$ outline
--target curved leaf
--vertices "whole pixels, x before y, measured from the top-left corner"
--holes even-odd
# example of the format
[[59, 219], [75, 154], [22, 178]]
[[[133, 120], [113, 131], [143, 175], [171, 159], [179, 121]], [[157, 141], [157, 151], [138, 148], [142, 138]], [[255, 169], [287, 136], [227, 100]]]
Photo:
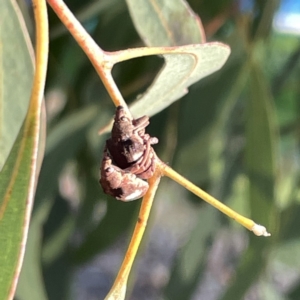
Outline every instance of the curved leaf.
[[0, 117], [0, 170], [1, 170], [15, 141], [26, 114], [30, 97], [33, 75], [32, 50], [29, 45], [30, 43], [22, 17], [16, 6], [15, 1], [6, 1], [0, 1], [0, 18], [1, 22], [0, 31]]
[[276, 238], [278, 226], [277, 211], [275, 200], [276, 158], [276, 151], [278, 139], [278, 135], [277, 125], [275, 121], [275, 111], [273, 107], [273, 100], [263, 74], [259, 66], [253, 62], [250, 75], [250, 95], [247, 108], [246, 133], [246, 145], [245, 162], [247, 173], [249, 177], [249, 202], [251, 210], [251, 217], [261, 224], [263, 224], [269, 228], [272, 235], [270, 239], [263, 239], [250, 235], [250, 243], [248, 248], [243, 255], [239, 266], [236, 273], [236, 279], [229, 288], [222, 298], [223, 300], [236, 299], [242, 299], [249, 288], [259, 277], [268, 263], [269, 252], [273, 244], [271, 240]]
[[[24, 300], [27, 299], [46, 299], [46, 294], [43, 284], [43, 276], [41, 272], [42, 265], [41, 252], [42, 239], [44, 239], [43, 252], [49, 251], [49, 244], [48, 237], [43, 231], [47, 219], [53, 205], [53, 196], [58, 188], [58, 177], [67, 160], [72, 159], [85, 142], [87, 131], [99, 113], [99, 109], [94, 105], [90, 105], [70, 115], [54, 126], [50, 132], [48, 137], [45, 157], [40, 174], [32, 220], [30, 225], [29, 234], [23, 266], [19, 281], [17, 292], [18, 299]], [[60, 246], [66, 249], [66, 244], [62, 245], [56, 241], [56, 249]], [[33, 292], [31, 286], [36, 286]], [[60, 276], [62, 274], [60, 269]], [[52, 256], [58, 253], [52, 254]]]
[[186, 1], [178, 1], [168, 0], [164, 1], [142, 0], [126, 0], [134, 25], [147, 46], [171, 46], [190, 45], [172, 49], [162, 49], [161, 53], [165, 61], [165, 65], [153, 83], [145, 94], [141, 97], [131, 106], [131, 110], [134, 116], [138, 117], [144, 114], [151, 116], [159, 112], [187, 93], [187, 87], [221, 68], [229, 55], [230, 51], [227, 46], [220, 44], [191, 45], [205, 42], [205, 36], [203, 27], [200, 19], [191, 9]]
[[[130, 52], [122, 54], [120, 50], [120, 56], [113, 54], [112, 59], [115, 63], [120, 61], [153, 54], [162, 55], [165, 60], [165, 64], [153, 83], [143, 95], [136, 100], [130, 108], [134, 117], [139, 117], [143, 115], [153, 116], [183, 96], [187, 93], [187, 88], [194, 83], [220, 69], [226, 61], [230, 53], [230, 48], [226, 45], [218, 42], [202, 44], [205, 40], [205, 36], [201, 22], [198, 16], [196, 16], [185, 1], [153, 1], [145, 0], [141, 1], [133, 0], [127, 0], [127, 4], [137, 30], [145, 42], [149, 46], [176, 46], [186, 44], [190, 44], [185, 46], [170, 48], [163, 47], [159, 48], [148, 48], [130, 49]], [[107, 132], [111, 127], [111, 123], [99, 130], [99, 133]]]
[[[33, 300], [47, 300], [47, 295], [44, 284], [42, 274], [42, 267], [39, 260], [41, 251], [42, 241], [43, 232], [42, 232], [44, 220], [47, 215], [50, 208], [50, 201], [43, 206], [41, 206], [38, 212], [32, 217], [29, 231], [24, 261], [21, 272], [16, 293], [17, 299], [22, 300], [28, 299]], [[31, 289], [33, 285], [35, 288]]]
[[164, 1], [154, 0], [126, 0], [130, 13], [132, 19], [139, 34], [147, 46], [176, 46], [189, 44], [204, 43], [205, 41], [205, 35], [200, 18], [191, 9], [186, 1], [162, 0]]
[[[198, 44], [175, 47], [142, 48], [132, 49], [127, 53], [121, 51], [113, 56], [116, 62], [133, 58], [155, 54], [164, 56], [165, 64], [153, 83], [144, 94], [137, 99], [130, 107], [133, 116], [137, 118], [143, 115], [152, 116], [158, 113], [186, 94], [188, 92], [187, 88], [194, 83], [220, 69], [225, 63], [230, 53], [230, 49], [227, 45], [216, 42], [211, 43]], [[112, 121], [107, 125], [99, 130], [99, 135], [109, 131], [112, 126]]]
[[146, 115], [150, 116], [154, 115], [173, 103], [187, 93], [187, 88], [194, 83], [220, 69], [226, 61], [230, 53], [230, 48], [224, 44], [215, 42], [216, 43], [210, 43], [169, 48], [162, 48], [160, 54], [162, 54], [166, 62], [163, 68], [153, 83], [142, 97], [141, 97], [131, 106], [131, 110], [134, 116], [138, 117], [142, 115]]
[[[47, 67], [48, 47], [48, 28], [46, 8], [45, 2], [40, 2], [36, 8], [36, 17], [39, 22], [37, 30], [37, 54], [38, 60], [30, 102], [30, 106], [24, 122], [15, 142], [0, 174], [0, 263], [1, 267], [0, 278], [0, 295], [5, 299], [12, 299], [14, 294], [22, 263], [24, 254], [36, 182], [41, 152], [39, 148], [43, 146], [41, 142], [43, 135], [41, 121], [41, 111], [43, 100], [43, 94]], [[15, 1], [6, 1], [6, 5], [5, 14], [9, 11], [14, 17], [18, 16], [20, 24], [15, 24], [19, 29], [24, 27], [21, 16]], [[4, 102], [9, 102], [12, 100], [4, 93]], [[24, 32], [24, 40], [29, 40], [25, 30]], [[18, 62], [22, 63], [24, 55], [20, 56]], [[28, 64], [32, 63], [29, 55], [27, 55]], [[11, 38], [7, 43], [12, 43], [14, 46], [15, 36], [12, 42]], [[20, 116], [16, 109], [16, 121]], [[28, 46], [22, 49], [28, 52], [29, 43]], [[10, 18], [11, 14], [4, 17]], [[23, 122], [21, 118], [18, 122]], [[21, 75], [24, 77], [26, 72]]]

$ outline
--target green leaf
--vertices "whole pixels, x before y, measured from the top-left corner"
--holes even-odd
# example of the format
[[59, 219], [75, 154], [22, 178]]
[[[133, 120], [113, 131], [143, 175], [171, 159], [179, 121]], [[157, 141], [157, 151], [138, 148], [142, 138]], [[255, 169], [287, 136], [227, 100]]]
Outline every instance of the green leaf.
[[230, 48], [223, 44], [215, 42], [216, 43], [210, 43], [169, 48], [162, 48], [161, 53], [165, 60], [165, 65], [149, 88], [130, 108], [134, 116], [137, 117], [144, 115], [152, 116], [164, 109], [183, 96], [188, 92], [187, 88], [194, 83], [220, 69], [226, 61], [230, 53]]
[[[17, 129], [18, 134], [13, 146], [0, 174], [0, 263], [1, 267], [0, 280], [0, 295], [5, 299], [12, 299], [14, 294], [20, 271], [23, 259], [34, 193], [39, 164], [41, 159], [44, 137], [44, 132], [42, 131], [43, 123], [41, 112], [42, 100], [41, 96], [44, 86], [44, 82], [46, 70], [45, 64], [41, 64], [39, 70], [39, 77], [33, 95], [31, 99], [32, 103], [22, 127]], [[10, 51], [15, 52], [19, 52], [16, 50], [19, 46], [23, 52], [18, 54], [18, 60], [8, 60], [10, 66], [16, 73], [13, 80], [14, 84], [13, 86], [6, 82], [6, 73], [2, 74], [2, 84], [10, 86], [10, 89], [18, 90], [19, 95], [23, 94], [27, 97], [25, 100], [23, 98], [11, 99], [16, 96], [5, 92], [3, 95], [2, 109], [5, 109], [5, 113], [9, 114], [12, 121], [21, 124], [24, 118], [20, 112], [22, 109], [17, 106], [9, 108], [13, 115], [8, 113], [4, 105], [14, 100], [19, 102], [24, 101], [28, 102], [30, 95], [27, 88], [31, 88], [31, 80], [27, 81], [28, 86], [18, 87], [18, 83], [21, 82], [23, 77], [31, 77], [32, 71], [32, 61], [29, 53], [30, 45], [28, 36], [25, 30], [21, 15], [15, 2], [2, 1], [0, 12], [4, 13], [3, 18], [9, 26], [7, 29], [11, 38], [6, 41], [3, 40], [3, 33], [1, 33], [2, 42], [11, 45]], [[18, 37], [23, 40], [23, 44], [16, 47], [16, 36], [13, 34], [11, 26], [15, 28], [16, 32], [24, 30], [23, 36]], [[25, 69], [22, 70], [22, 74], [18, 74], [16, 65], [25, 63], [22, 61], [27, 59], [28, 71], [28, 76]], [[40, 58], [44, 61], [47, 54], [46, 47], [45, 52], [41, 53]], [[44, 22], [41, 26], [41, 30], [48, 29]], [[46, 42], [47, 36], [45, 34], [41, 43]], [[3, 64], [3, 56], [1, 59], [2, 65], [7, 66], [7, 60]], [[14, 26], [10, 21], [15, 20]], [[17, 37], [20, 35], [16, 33]]]
[[[70, 115], [57, 124], [50, 132], [47, 141], [46, 153], [40, 175], [33, 214], [33, 218], [29, 230], [29, 236], [23, 266], [17, 291], [18, 299], [46, 299], [46, 294], [43, 287], [43, 277], [41, 272], [42, 264], [42, 251], [47, 260], [47, 264], [49, 260], [53, 261], [59, 257], [66, 248], [68, 239], [64, 233], [66, 228], [71, 222], [66, 222], [56, 233], [56, 237], [60, 238], [54, 244], [43, 231], [48, 216], [53, 204], [53, 195], [58, 191], [58, 179], [61, 171], [67, 161], [74, 158], [74, 156], [84, 144], [87, 132], [99, 113], [98, 108], [94, 105], [90, 105]], [[46, 245], [41, 250], [42, 237]], [[29, 288], [30, 286], [36, 286], [34, 293]], [[57, 213], [56, 219], [52, 221], [57, 223]], [[66, 219], [71, 216], [66, 214]], [[63, 275], [61, 269], [59, 275]], [[62, 278], [56, 274], [56, 278]], [[62, 213], [61, 207], [59, 212]]]
[[[159, 112], [186, 94], [189, 86], [221, 68], [228, 58], [230, 51], [229, 47], [222, 44], [214, 43], [201, 45], [191, 45], [170, 50], [162, 50], [161, 54], [165, 60], [164, 66], [146, 93], [141, 97], [131, 106], [131, 110], [134, 116], [138, 117], [144, 115], [152, 116]], [[205, 34], [199, 17], [191, 10], [186, 1], [178, 1], [168, 0], [164, 1], [134, 0], [127, 0], [127, 4], [132, 18], [136, 28], [140, 35], [148, 46], [177, 46], [191, 44], [197, 44], [205, 42]]]
[[14, 276], [18, 276], [22, 255], [24, 248], [22, 244], [24, 236], [25, 224], [28, 220], [31, 207], [32, 187], [30, 184], [31, 177], [36, 175], [31, 173], [31, 159], [33, 151], [33, 138], [32, 131], [24, 133], [24, 126], [23, 126], [17, 139], [0, 175], [0, 241], [1, 245], [0, 252], [0, 263], [1, 267], [0, 280], [0, 294], [8, 296], [12, 287], [12, 281]]
[[264, 224], [271, 232], [273, 236], [277, 234], [278, 227], [277, 220], [277, 210], [275, 202], [275, 185], [276, 175], [277, 149], [279, 141], [279, 132], [276, 121], [273, 99], [270, 93], [270, 89], [260, 68], [257, 64], [253, 63], [250, 80], [250, 98], [248, 102], [246, 126], [246, 158], [245, 162], [250, 183], [250, 199], [251, 215], [254, 220], [260, 224]]
[[250, 93], [246, 113], [246, 144], [245, 163], [247, 172], [249, 179], [249, 205], [251, 209], [251, 216], [254, 221], [267, 227], [273, 236], [269, 238], [261, 238], [254, 236], [251, 232], [249, 246], [242, 256], [241, 261], [236, 273], [235, 280], [223, 296], [222, 300], [242, 299], [250, 286], [257, 280], [264, 270], [268, 262], [270, 250], [277, 236], [278, 218], [278, 213], [275, 202], [276, 156], [276, 151], [278, 140], [278, 134], [277, 125], [275, 121], [275, 111], [273, 107], [273, 100], [263, 73], [258, 65], [252, 62], [250, 76]]
[[191, 9], [186, 1], [178, 0], [179, 1], [169, 0], [160, 1], [140, 0], [126, 0], [130, 13], [132, 19], [139, 34], [147, 46], [175, 46], [200, 43], [205, 42], [205, 37], [204, 30], [202, 26], [200, 18]]
[[12, 148], [23, 122], [27, 112], [31, 91], [33, 75], [32, 51], [29, 39], [23, 19], [15, 1], [9, 0], [0, 1], [0, 18], [1, 22], [0, 31], [0, 117], [0, 172]]
[[[186, 94], [188, 90], [187, 88], [196, 82], [220, 69], [225, 63], [230, 53], [230, 49], [227, 45], [216, 42], [211, 43], [198, 44], [169, 48], [144, 48], [132, 49], [131, 53], [136, 52], [128, 58], [121, 58], [124, 60], [129, 59], [134, 57], [152, 55], [153, 53], [162, 55], [165, 60], [165, 64], [156, 78], [153, 83], [143, 95], [139, 97], [130, 107], [131, 112], [135, 118], [145, 115], [152, 116], [158, 113]], [[112, 126], [112, 121], [99, 131], [102, 134], [109, 131]]]
[[[165, 62], [163, 67], [148, 90], [131, 105], [130, 109], [134, 117], [139, 117], [143, 115], [153, 116], [161, 111], [183, 96], [188, 92], [187, 88], [196, 82], [220, 69], [225, 63], [230, 53], [230, 49], [227, 45], [217, 42], [201, 44], [205, 39], [201, 22], [184, 1], [160, 1], [159, 3], [151, 1], [140, 1], [128, 0], [127, 3], [132, 17], [137, 29], [142, 36], [148, 37], [144, 39], [148, 46], [176, 46], [184, 44], [190, 44], [185, 46], [170, 48], [148, 48], [134, 49], [136, 54], [124, 59], [130, 59], [136, 57], [146, 56], [155, 54], [160, 55], [164, 58]], [[103, 133], [109, 130], [111, 125], [107, 124], [100, 132]]]
[[[24, 260], [20, 276], [16, 293], [17, 299], [22, 300], [28, 299], [33, 300], [43, 300], [47, 299], [47, 295], [45, 290], [42, 273], [42, 267], [39, 259], [40, 257], [42, 242], [43, 227], [44, 221], [49, 212], [51, 206], [51, 202], [46, 202], [33, 217], [31, 221]], [[31, 289], [33, 285], [35, 288]]]

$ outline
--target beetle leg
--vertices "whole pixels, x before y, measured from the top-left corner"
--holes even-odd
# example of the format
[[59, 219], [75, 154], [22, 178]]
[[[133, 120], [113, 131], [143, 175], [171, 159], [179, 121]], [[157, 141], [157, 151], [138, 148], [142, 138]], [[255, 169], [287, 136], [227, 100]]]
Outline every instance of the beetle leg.
[[134, 125], [133, 134], [134, 134], [138, 133], [141, 137], [142, 136], [145, 134], [145, 129], [149, 124], [149, 117], [145, 116], [133, 120], [132, 123]]
[[144, 170], [148, 160], [149, 154], [151, 150], [151, 147], [149, 141], [146, 141], [146, 147], [143, 153], [143, 154], [140, 159], [136, 161], [133, 165], [126, 169], [127, 170], [132, 173], [135, 174], [139, 173]]

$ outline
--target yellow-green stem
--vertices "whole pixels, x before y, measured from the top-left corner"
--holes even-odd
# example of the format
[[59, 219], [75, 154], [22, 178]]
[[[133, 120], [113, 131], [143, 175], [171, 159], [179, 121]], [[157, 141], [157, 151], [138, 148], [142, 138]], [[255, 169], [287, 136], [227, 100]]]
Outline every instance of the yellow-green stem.
[[160, 161], [158, 164], [158, 168], [161, 170], [162, 174], [169, 177], [193, 193], [225, 214], [236, 221], [243, 226], [249, 230], [252, 231], [257, 235], [269, 236], [270, 235], [263, 226], [256, 224], [254, 221], [239, 214], [215, 198], [198, 187], [182, 176], [167, 165]]
[[111, 75], [111, 70], [113, 66], [113, 63], [110, 58], [110, 53], [102, 50], [96, 43], [93, 39], [87, 32], [76, 18], [68, 8], [62, 0], [47, 0], [49, 4], [66, 27], [83, 50], [93, 65], [101, 79], [110, 96], [116, 107], [117, 106], [122, 106], [126, 109], [128, 109], [126, 103], [123, 98]]
[[127, 251], [122, 264], [119, 271], [112, 288], [109, 293], [104, 300], [123, 300], [125, 297], [127, 283], [130, 271], [132, 267], [135, 258], [146, 227], [153, 201], [158, 185], [160, 181], [161, 175], [160, 171], [157, 169], [152, 178], [148, 179], [149, 188], [142, 201], [142, 202], [137, 222]]

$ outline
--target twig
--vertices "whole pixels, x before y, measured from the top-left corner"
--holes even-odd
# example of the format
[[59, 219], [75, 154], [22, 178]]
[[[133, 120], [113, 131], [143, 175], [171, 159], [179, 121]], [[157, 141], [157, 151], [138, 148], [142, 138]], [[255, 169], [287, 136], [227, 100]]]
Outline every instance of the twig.
[[160, 181], [161, 176], [161, 172], [159, 168], [157, 168], [153, 176], [148, 180], [149, 188], [142, 201], [140, 211], [133, 235], [124, 259], [120, 269], [113, 286], [110, 291], [104, 300], [121, 300], [125, 298], [126, 288], [129, 274], [142, 238], [146, 227], [152, 205], [154, 197]]
[[[95, 42], [68, 8], [62, 0], [48, 0], [49, 4], [66, 27], [86, 54], [90, 60], [101, 79], [111, 98], [115, 105], [116, 106], [124, 106], [127, 110], [127, 106], [122, 96], [113, 79], [111, 74], [111, 70], [114, 64], [110, 58], [110, 53], [102, 50]], [[129, 109], [128, 112], [130, 114]]]
[[167, 176], [177, 182], [184, 187], [189, 190], [196, 195], [228, 216], [233, 219], [246, 228], [251, 231], [258, 236], [270, 236], [265, 227], [257, 224], [252, 220], [245, 217], [239, 214], [233, 210], [195, 185], [175, 171], [171, 167], [160, 161], [157, 165], [160, 170], [163, 176]]

